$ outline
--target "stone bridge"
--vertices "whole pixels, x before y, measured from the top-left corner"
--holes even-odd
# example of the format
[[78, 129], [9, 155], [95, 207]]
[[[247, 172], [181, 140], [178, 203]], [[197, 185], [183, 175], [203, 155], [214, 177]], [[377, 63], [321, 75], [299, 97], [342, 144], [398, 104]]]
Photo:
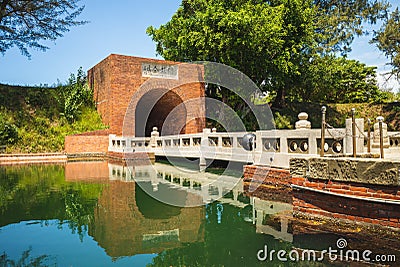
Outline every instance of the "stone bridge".
[[[171, 158], [179, 158], [200, 159], [199, 165], [204, 164], [204, 161], [221, 160], [231, 162], [239, 162], [283, 168], [289, 168], [289, 161], [293, 158], [307, 158], [316, 157], [320, 154], [321, 140], [321, 129], [272, 130], [255, 132], [255, 147], [254, 151], [248, 151], [243, 148], [243, 137], [247, 132], [236, 132], [232, 133], [211, 131], [210, 129], [204, 129], [202, 133], [164, 136], [158, 136], [158, 132], [154, 131], [151, 137], [144, 138], [130, 137], [124, 137], [113, 135], [109, 135], [109, 151], [119, 153], [135, 153], [139, 152], [152, 153], [156, 156]], [[333, 156], [340, 157], [352, 155], [352, 136], [347, 127], [342, 129], [326, 130], [324, 150], [326, 156]], [[400, 159], [400, 132], [385, 132], [387, 139], [384, 145], [385, 158], [392, 159]], [[357, 136], [357, 155], [367, 154], [368, 148], [364, 139], [369, 133], [359, 132]], [[374, 137], [375, 133], [371, 133], [371, 149], [372, 156], [379, 157], [379, 145]], [[360, 124], [360, 128], [364, 126]]]
[[[245, 132], [218, 132], [208, 129], [204, 129], [206, 124], [207, 110], [211, 108], [205, 100], [205, 66], [200, 64], [191, 64], [111, 54], [88, 71], [88, 85], [94, 92], [94, 101], [104, 124], [110, 127], [106, 130], [65, 137], [65, 150], [67, 154], [92, 153], [149, 153], [156, 156], [200, 159], [199, 164], [204, 168], [210, 160], [221, 160], [287, 168], [292, 157], [313, 157], [320, 154], [322, 129], [311, 129], [311, 123], [307, 121], [308, 115], [301, 112], [295, 130], [264, 130], [255, 132], [255, 150], [246, 152], [241, 143]], [[356, 154], [363, 154], [370, 150], [366, 149], [368, 132], [364, 132], [364, 119], [356, 119], [356, 133], [353, 132], [351, 119], [346, 121], [346, 128], [324, 130], [325, 140], [323, 146], [325, 154], [339, 156], [352, 154], [353, 148], [352, 136], [356, 137]], [[396, 133], [385, 133], [384, 144], [386, 157], [392, 157], [400, 151], [400, 135]], [[379, 134], [376, 130], [370, 136], [372, 153], [379, 153]], [[249, 90], [245, 85], [237, 84]], [[270, 127], [260, 127], [264, 129], [270, 129]], [[244, 96], [237, 94], [244, 100]]]

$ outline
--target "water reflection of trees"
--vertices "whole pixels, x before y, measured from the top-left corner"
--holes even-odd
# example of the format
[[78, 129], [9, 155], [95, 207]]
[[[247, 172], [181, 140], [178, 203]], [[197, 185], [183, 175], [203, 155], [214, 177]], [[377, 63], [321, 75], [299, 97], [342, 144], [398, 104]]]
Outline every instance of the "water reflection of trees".
[[3, 267], [38, 267], [53, 266], [56, 264], [52, 264], [48, 263], [51, 259], [49, 256], [45, 255], [35, 256], [31, 256], [32, 249], [31, 247], [24, 251], [23, 250], [21, 257], [17, 260], [10, 259], [10, 258], [4, 251], [0, 256], [0, 266]]
[[[249, 209], [248, 207], [241, 208], [230, 205], [223, 204], [223, 209], [221, 209], [221, 203], [213, 203], [206, 206], [205, 237], [203, 242], [189, 243], [184, 245], [183, 247], [167, 250], [157, 255], [149, 266], [261, 266], [265, 266], [267, 263], [258, 261], [256, 254], [266, 243], [270, 249], [280, 250], [281, 249], [290, 250], [292, 246], [290, 242], [278, 242], [271, 236], [256, 234], [255, 227], [251, 227], [247, 217]], [[281, 266], [282, 262], [270, 262], [268, 266]]]
[[[81, 192], [74, 190], [71, 189], [64, 191], [65, 213], [67, 220], [68, 227], [71, 229], [73, 234], [77, 233], [82, 241], [84, 236], [88, 231], [88, 225], [93, 221], [94, 217], [94, 210], [95, 202], [90, 204], [80, 193]], [[59, 222], [62, 224], [62, 221]]]
[[16, 223], [21, 221], [40, 220], [46, 221], [55, 219], [58, 220], [60, 228], [67, 224], [71, 231], [79, 235], [82, 241], [83, 236], [87, 233], [89, 223], [93, 221], [94, 211], [98, 198], [104, 186], [103, 184], [86, 182], [77, 182], [73, 183], [65, 181], [64, 166], [60, 165], [37, 165], [33, 166], [24, 166], [2, 167], [0, 173], [0, 226]]

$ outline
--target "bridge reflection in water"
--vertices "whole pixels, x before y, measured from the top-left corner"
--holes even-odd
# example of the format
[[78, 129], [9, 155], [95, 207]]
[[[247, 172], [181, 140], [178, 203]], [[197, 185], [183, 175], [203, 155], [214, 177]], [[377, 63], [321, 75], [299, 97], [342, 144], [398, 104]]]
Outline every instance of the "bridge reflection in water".
[[135, 181], [146, 192], [153, 197], [167, 204], [183, 207], [204, 205], [205, 204], [221, 198], [233, 189], [233, 201], [237, 201], [239, 190], [242, 191], [242, 187], [241, 172], [236, 176], [220, 175], [209, 173], [201, 173], [189, 169], [158, 163], [150, 165], [142, 165], [138, 166], [130, 165], [126, 165], [108, 164], [110, 180], [121, 180], [127, 182], [131, 182]]
[[[140, 254], [160, 253], [164, 250], [181, 247], [188, 243], [204, 242], [205, 236], [205, 223], [211, 218], [217, 218], [216, 224], [224, 223], [223, 208], [219, 209], [217, 205], [207, 204], [214, 199], [225, 206], [238, 207], [243, 220], [255, 225], [257, 233], [263, 233], [290, 243], [293, 239], [287, 218], [291, 216], [291, 204], [246, 197], [243, 191], [242, 180], [232, 176], [221, 176], [210, 173], [200, 173], [168, 165], [157, 163], [153, 165], [131, 166], [122, 163], [94, 162], [69, 162], [66, 166], [66, 179], [70, 181], [91, 181], [98, 179], [104, 181], [109, 180], [98, 199], [98, 204], [95, 209], [93, 222], [89, 224], [89, 233], [106, 252], [110, 256], [115, 258]], [[154, 198], [166, 200], [177, 205], [167, 205]], [[201, 205], [196, 207], [180, 207], [179, 204], [186, 206]], [[165, 198], [168, 194], [172, 199]]]
[[[216, 198], [226, 190], [224, 182], [212, 190], [202, 190], [213, 176], [191, 176], [190, 172], [170, 171], [168, 166], [158, 165], [155, 169], [156, 176], [151, 176], [145, 169], [150, 166], [135, 166], [132, 174], [143, 181], [136, 182], [127, 176], [127, 165], [103, 162], [69, 162], [65, 165], [47, 165], [2, 167], [0, 174], [0, 254], [0, 263], [10, 259], [18, 261], [18, 257], [28, 250], [33, 256], [45, 254], [47, 259], [57, 261], [54, 265], [67, 266], [108, 266], [114, 264], [133, 266], [230, 266], [260, 266], [256, 253], [267, 244], [269, 249], [289, 251], [294, 248], [320, 250], [335, 246], [337, 239], [344, 236], [354, 249], [371, 250], [375, 253], [398, 255], [399, 240], [388, 233], [365, 231], [358, 225], [348, 225], [343, 232], [337, 232], [337, 225], [329, 225], [322, 221], [309, 221], [291, 218], [292, 210], [291, 203], [247, 197], [240, 183], [217, 201], [196, 207], [182, 207], [167, 205], [156, 200], [146, 193], [145, 189], [153, 192], [166, 191], [180, 196], [186, 202], [203, 201], [211, 197]], [[281, 266], [281, 262], [274, 261], [271, 265]]]

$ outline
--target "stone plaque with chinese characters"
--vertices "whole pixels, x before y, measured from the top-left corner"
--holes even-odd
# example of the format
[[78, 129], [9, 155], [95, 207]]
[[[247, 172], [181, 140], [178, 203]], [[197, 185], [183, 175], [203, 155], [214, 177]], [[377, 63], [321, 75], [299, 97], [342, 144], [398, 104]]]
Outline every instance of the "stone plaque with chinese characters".
[[145, 77], [161, 78], [168, 79], [178, 79], [178, 65], [157, 64], [155, 63], [142, 63], [142, 76]]

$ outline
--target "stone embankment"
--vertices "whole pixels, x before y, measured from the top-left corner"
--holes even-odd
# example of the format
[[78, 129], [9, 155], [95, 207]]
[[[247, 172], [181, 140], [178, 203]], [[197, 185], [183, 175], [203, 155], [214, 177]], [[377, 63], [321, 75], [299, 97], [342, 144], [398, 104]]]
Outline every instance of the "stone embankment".
[[56, 163], [64, 163], [67, 161], [67, 157], [68, 156], [63, 153], [39, 153], [35, 154], [0, 154], [0, 165], [5, 165], [26, 164], [49, 163], [53, 164]]
[[290, 170], [282, 170], [253, 165], [245, 166], [244, 177], [245, 190], [249, 195], [267, 199], [273, 197], [287, 203], [292, 203], [294, 216], [300, 216], [321, 217], [347, 220], [396, 228], [400, 228], [400, 162], [380, 159], [326, 158], [295, 158], [290, 161]]

